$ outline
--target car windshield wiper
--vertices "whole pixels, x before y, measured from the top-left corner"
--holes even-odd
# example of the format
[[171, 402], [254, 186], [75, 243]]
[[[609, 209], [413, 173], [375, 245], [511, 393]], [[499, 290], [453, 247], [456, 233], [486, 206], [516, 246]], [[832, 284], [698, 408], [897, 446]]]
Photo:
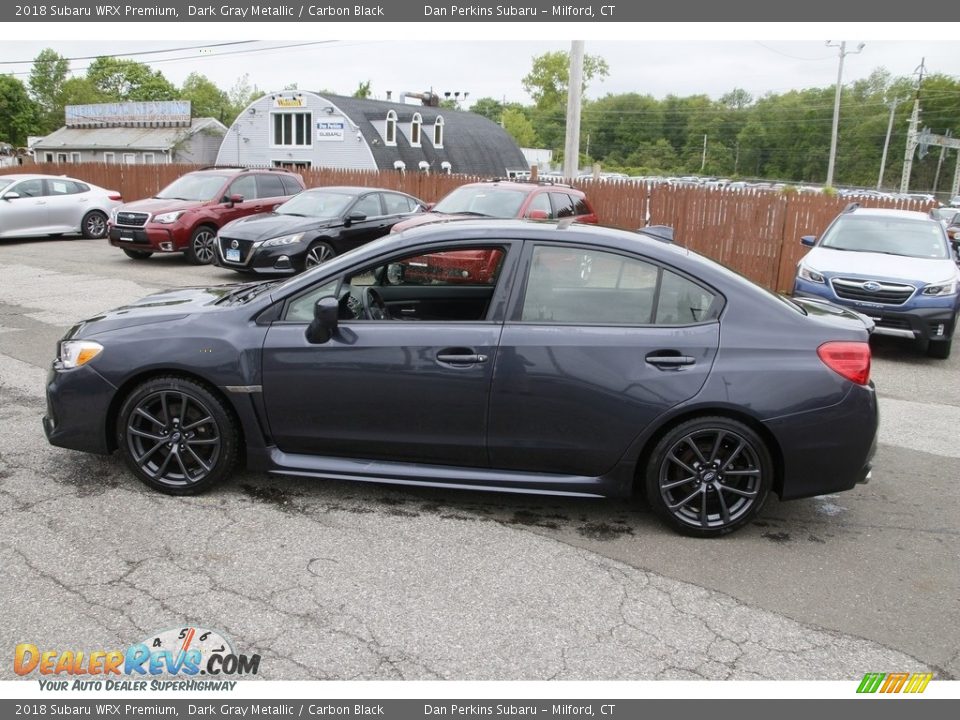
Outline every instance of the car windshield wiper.
[[190, 201], [194, 199], [190, 198], [173, 196], [153, 196], [153, 199], [164, 199], [184, 201]]
[[277, 212], [274, 214], [281, 215], [301, 217], [307, 217], [307, 215], [302, 213], [288, 212]]
[[447, 212], [443, 214], [448, 214], [465, 215], [483, 217], [492, 217], [491, 215], [474, 211], [465, 211]]
[[257, 296], [281, 282], [280, 280], [263, 282], [258, 283], [249, 288], [244, 292], [230, 296], [230, 303], [242, 303], [247, 302]]

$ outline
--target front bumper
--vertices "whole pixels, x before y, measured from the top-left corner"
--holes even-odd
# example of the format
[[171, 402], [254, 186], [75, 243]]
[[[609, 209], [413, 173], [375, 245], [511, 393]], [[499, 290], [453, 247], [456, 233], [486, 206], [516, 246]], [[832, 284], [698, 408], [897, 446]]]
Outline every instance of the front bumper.
[[837, 305], [848, 308], [874, 319], [875, 326], [873, 334], [916, 340], [930, 340], [949, 339], [953, 334], [956, 317], [956, 297], [934, 298], [919, 300], [914, 299], [902, 305], [886, 305], [879, 303], [862, 303], [839, 298], [827, 287], [797, 278], [795, 282], [794, 296], [828, 300]]
[[111, 401], [116, 391], [115, 387], [88, 365], [68, 370], [51, 369], [47, 376], [46, 395], [47, 411], [42, 421], [45, 434], [50, 444], [60, 447], [99, 454], [109, 454], [111, 449], [107, 434], [107, 420]]
[[[242, 272], [266, 275], [292, 275], [304, 268], [304, 259], [309, 244], [302, 242], [282, 246], [263, 248], [260, 242], [246, 241], [237, 241], [238, 248], [231, 248], [232, 239], [217, 237], [217, 250], [214, 254], [214, 265]], [[238, 261], [226, 260], [226, 253], [231, 250], [235, 251], [240, 258]]]
[[110, 225], [108, 235], [110, 244], [116, 247], [146, 252], [161, 253], [182, 252], [187, 244], [179, 242], [179, 234], [175, 232], [175, 225], [165, 226], [148, 225], [141, 227], [133, 227]]

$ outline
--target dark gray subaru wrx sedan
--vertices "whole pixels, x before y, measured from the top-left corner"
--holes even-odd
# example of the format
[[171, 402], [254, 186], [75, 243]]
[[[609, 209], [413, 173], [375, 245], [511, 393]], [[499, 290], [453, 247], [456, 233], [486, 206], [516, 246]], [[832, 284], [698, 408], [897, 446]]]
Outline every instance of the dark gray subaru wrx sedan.
[[170, 494], [194, 494], [229, 476], [241, 458], [250, 470], [309, 477], [578, 496], [625, 496], [638, 488], [661, 518], [681, 532], [702, 536], [722, 535], [750, 521], [772, 490], [784, 500], [848, 490], [869, 476], [878, 422], [876, 395], [869, 377], [868, 319], [824, 302], [786, 300], [685, 249], [629, 232], [588, 226], [468, 220], [426, 226], [376, 241], [283, 282], [169, 290], [78, 324], [62, 339], [49, 379], [45, 432], [53, 445], [102, 454], [120, 450], [134, 474], [149, 486]]

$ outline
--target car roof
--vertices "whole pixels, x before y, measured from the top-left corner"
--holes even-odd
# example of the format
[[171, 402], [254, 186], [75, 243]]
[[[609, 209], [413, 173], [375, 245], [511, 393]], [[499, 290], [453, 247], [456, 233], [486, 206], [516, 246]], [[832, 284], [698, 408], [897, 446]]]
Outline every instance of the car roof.
[[36, 179], [58, 179], [75, 180], [86, 184], [90, 184], [85, 181], [81, 181], [66, 175], [57, 175], [34, 173], [20, 173], [16, 174], [10, 174], [0, 175], [0, 179], [11, 179], [15, 180]]
[[362, 186], [320, 186], [308, 188], [302, 192], [321, 191], [326, 191], [345, 194], [356, 194], [368, 192], [386, 192], [395, 194], [399, 194], [411, 197], [409, 194], [399, 190], [389, 188]]
[[555, 189], [566, 191], [572, 191], [579, 195], [584, 195], [583, 191], [563, 183], [555, 183], [550, 181], [538, 182], [528, 182], [509, 179], [496, 179], [464, 184], [459, 187], [481, 187], [502, 186], [523, 191], [530, 192], [540, 189], [546, 190]]
[[895, 209], [869, 208], [856, 208], [846, 213], [857, 216], [874, 217], [892, 217], [897, 218], [930, 221], [934, 221], [927, 212], [901, 210]]

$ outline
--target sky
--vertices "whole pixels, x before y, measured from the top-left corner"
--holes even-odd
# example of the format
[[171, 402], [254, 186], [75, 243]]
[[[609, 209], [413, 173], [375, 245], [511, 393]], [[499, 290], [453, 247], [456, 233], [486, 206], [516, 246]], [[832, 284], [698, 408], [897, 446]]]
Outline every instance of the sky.
[[[424, 91], [468, 93], [464, 108], [479, 97], [530, 103], [521, 82], [535, 56], [551, 50], [569, 50], [569, 40], [508, 39], [500, 40], [448, 40], [452, 33], [431, 31], [425, 40], [412, 33], [410, 39], [396, 40], [397, 32], [361, 33], [344, 31], [342, 40], [317, 39], [317, 33], [280, 37], [273, 28], [263, 28], [261, 37], [276, 36], [249, 44], [219, 45], [241, 40], [234, 25], [228, 33], [183, 32], [176, 40], [128, 42], [57, 39], [57, 32], [37, 34], [38, 40], [4, 41], [0, 46], [0, 73], [12, 73], [26, 82], [33, 56], [47, 46], [67, 57], [76, 58], [106, 53], [138, 53], [179, 48], [191, 49], [130, 56], [159, 70], [178, 86], [191, 71], [199, 71], [227, 90], [244, 74], [263, 91], [278, 90], [295, 82], [300, 90], [325, 89], [349, 95], [363, 82], [370, 81], [374, 98], [384, 98], [388, 89], [395, 94]], [[866, 77], [875, 69], [883, 66], [895, 76], [910, 76], [924, 59], [927, 72], [960, 77], [960, 23], [940, 23], [936, 38], [955, 37], [953, 42], [890, 38], [927, 36], [928, 23], [896, 33], [891, 28], [808, 26], [795, 34], [816, 37], [808, 40], [785, 39], [783, 26], [764, 26], [751, 32], [721, 33], [730, 40], [717, 41], [710, 38], [721, 35], [699, 26], [670, 40], [623, 40], [586, 37], [586, 52], [604, 57], [611, 72], [603, 82], [592, 82], [587, 95], [594, 98], [610, 93], [636, 92], [655, 96], [706, 94], [715, 99], [735, 88], [743, 88], [756, 97], [800, 88], [832, 86], [836, 81], [839, 50], [824, 43], [846, 38], [848, 51], [865, 41], [862, 52], [846, 56], [843, 77], [844, 84]], [[82, 71], [89, 61], [79, 59], [70, 63], [74, 72]], [[138, 34], [155, 35], [145, 26], [135, 26]], [[518, 33], [502, 29], [495, 34], [504, 38]], [[456, 26], [457, 35], [465, 35], [469, 25]], [[846, 37], [826, 34], [833, 30], [848, 31]], [[637, 33], [669, 38], [670, 33]], [[261, 30], [256, 25], [245, 32]], [[62, 37], [77, 37], [74, 31]]]

